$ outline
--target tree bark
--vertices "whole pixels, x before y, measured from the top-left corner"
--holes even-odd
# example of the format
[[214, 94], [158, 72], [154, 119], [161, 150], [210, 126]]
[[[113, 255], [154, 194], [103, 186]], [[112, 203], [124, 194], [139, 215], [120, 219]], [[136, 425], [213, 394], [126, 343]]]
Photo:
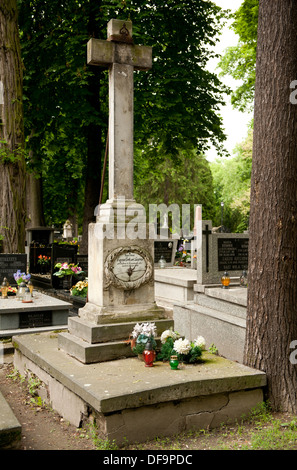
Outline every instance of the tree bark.
[[294, 0], [260, 0], [259, 9], [258, 41], [256, 71], [253, 158], [251, 189], [250, 231], [249, 250], [249, 276], [246, 341], [245, 346], [244, 363], [266, 372], [268, 381], [267, 391], [270, 404], [274, 410], [297, 412], [296, 392], [297, 386], [297, 370], [290, 358], [292, 351], [291, 342], [297, 340], [297, 317], [296, 313], [297, 295], [297, 119], [297, 105], [290, 101], [290, 83], [297, 79], [297, 8]]
[[28, 173], [26, 182], [27, 208], [27, 221], [26, 228], [29, 228], [45, 226], [44, 216], [43, 215], [43, 207], [42, 184], [41, 177], [37, 179], [33, 173]]
[[25, 252], [25, 225], [26, 209], [24, 143], [22, 94], [22, 67], [18, 27], [16, 0], [1, 0], [0, 9], [0, 116], [1, 120], [0, 133], [0, 233], [4, 235], [3, 246], [4, 252]]

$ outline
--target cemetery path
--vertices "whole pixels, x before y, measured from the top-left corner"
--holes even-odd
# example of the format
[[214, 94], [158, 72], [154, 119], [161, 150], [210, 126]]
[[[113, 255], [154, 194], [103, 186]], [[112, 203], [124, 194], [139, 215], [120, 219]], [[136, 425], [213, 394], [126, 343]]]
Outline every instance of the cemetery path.
[[48, 407], [40, 406], [32, 401], [32, 396], [29, 392], [28, 385], [15, 376], [15, 380], [8, 376], [14, 375], [14, 370], [12, 364], [0, 364], [0, 390], [22, 427], [22, 434], [20, 450], [95, 450], [95, 445], [85, 430], [78, 429], [62, 419], [59, 415]]

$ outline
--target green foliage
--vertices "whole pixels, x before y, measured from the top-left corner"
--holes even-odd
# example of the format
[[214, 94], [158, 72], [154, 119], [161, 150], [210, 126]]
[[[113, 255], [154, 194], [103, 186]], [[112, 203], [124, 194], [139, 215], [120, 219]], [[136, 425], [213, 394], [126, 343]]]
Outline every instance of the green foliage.
[[[215, 203], [213, 183], [213, 179], [209, 163], [203, 155], [198, 153], [192, 149], [180, 150], [174, 159], [164, 155], [159, 163], [144, 159], [147, 150], [135, 154], [134, 176], [135, 182], [135, 198], [139, 202], [146, 208], [148, 214], [149, 204], [158, 204], [165, 203], [168, 207], [172, 204], [178, 204], [180, 207], [180, 213], [182, 216], [181, 204], [189, 204], [194, 207], [195, 204], [203, 204], [203, 218], [212, 220], [215, 215]], [[190, 226], [193, 227], [194, 210], [191, 214]]]
[[172, 337], [168, 337], [162, 345], [160, 353], [157, 356], [157, 360], [169, 361], [171, 355], [176, 355], [179, 361], [181, 361], [185, 363], [192, 364], [199, 362], [201, 358], [202, 354], [202, 348], [199, 346], [194, 346], [192, 343], [192, 347], [188, 354], [181, 354], [177, 353], [174, 349], [174, 341]]
[[157, 360], [164, 361], [169, 361], [171, 355], [172, 355], [174, 339], [170, 337], [168, 337], [165, 342], [166, 343], [163, 343], [161, 347], [161, 351], [157, 354]]
[[202, 348], [198, 346], [194, 346], [196, 347], [192, 347], [189, 353], [187, 354], [182, 355], [178, 354], [178, 358], [184, 362], [185, 363], [193, 364], [199, 362], [201, 358], [202, 354]]
[[[222, 130], [222, 121], [218, 111], [225, 88], [216, 76], [206, 70], [207, 61], [214, 55], [211, 51], [224, 18], [223, 11], [212, 2], [199, 0], [157, 2], [153, 0], [128, 0], [124, 2], [120, 0], [67, 0], [63, 2], [56, 0], [19, 0], [19, 18], [24, 68], [24, 96], [25, 130], [28, 142], [27, 169], [42, 179], [45, 217], [48, 224], [62, 224], [68, 216], [78, 212], [81, 221], [83, 213], [85, 179], [89, 166], [87, 150], [90, 128], [98, 134], [96, 161], [100, 170], [107, 131], [108, 113], [108, 73], [100, 68], [86, 65], [86, 43], [91, 36], [106, 40], [106, 24], [112, 18], [132, 18], [135, 43], [153, 46], [153, 69], [148, 72], [135, 72], [135, 151], [138, 155], [137, 169], [157, 167], [164, 159], [177, 162], [180, 149], [198, 149], [198, 153], [206, 149], [211, 142], [222, 153], [225, 136]], [[93, 102], [94, 90], [99, 82], [97, 102]], [[136, 178], [136, 187], [142, 183], [142, 171]]]
[[12, 152], [9, 148], [7, 141], [3, 140], [0, 140], [0, 162], [1, 164], [10, 163], [14, 163], [18, 161], [23, 161], [23, 160], [26, 155], [26, 153], [22, 145], [18, 145]]
[[218, 349], [213, 342], [209, 347], [208, 350], [211, 354], [218, 355]]
[[[237, 146], [235, 150], [235, 156], [231, 158], [218, 159], [210, 164], [213, 177], [213, 182], [216, 201], [216, 207], [220, 208], [220, 202], [224, 201], [224, 206], [223, 225], [228, 227], [231, 232], [242, 232], [248, 228], [250, 204], [250, 190], [251, 180], [252, 158], [252, 129], [250, 129], [246, 140]], [[215, 225], [221, 225], [221, 217], [220, 210], [218, 210], [215, 219]]]
[[231, 94], [231, 101], [232, 105], [242, 111], [248, 110], [253, 107], [254, 96], [255, 74], [257, 39], [258, 16], [259, 0], [244, 0], [240, 8], [232, 16], [234, 20], [232, 28], [239, 37], [238, 46], [228, 47], [219, 64], [222, 70], [221, 75], [229, 75], [237, 80], [241, 80], [242, 84]]
[[139, 334], [137, 338], [136, 343], [132, 350], [136, 355], [142, 354], [146, 347], [148, 340], [151, 344], [153, 349], [155, 350], [157, 346], [157, 344], [153, 336], [151, 336], [149, 337], [143, 334]]

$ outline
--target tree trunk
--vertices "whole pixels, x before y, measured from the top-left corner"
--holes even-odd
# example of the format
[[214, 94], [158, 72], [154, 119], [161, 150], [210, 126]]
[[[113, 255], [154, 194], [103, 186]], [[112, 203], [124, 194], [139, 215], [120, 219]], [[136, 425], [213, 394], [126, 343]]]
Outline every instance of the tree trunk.
[[36, 178], [33, 173], [28, 173], [27, 176], [26, 186], [27, 202], [27, 221], [26, 228], [30, 228], [44, 226], [45, 224], [43, 213], [43, 207], [42, 184], [41, 178]]
[[297, 9], [295, 0], [260, 0], [256, 73], [254, 129], [253, 160], [251, 190], [250, 231], [249, 250], [249, 278], [246, 338], [244, 360], [245, 364], [266, 372], [268, 381], [268, 399], [274, 410], [297, 412], [296, 392], [297, 386], [297, 369], [290, 358], [292, 353], [291, 342], [297, 340], [297, 197], [297, 105], [290, 101], [290, 83], [297, 79]]
[[24, 140], [22, 94], [22, 62], [21, 62], [16, 0], [1, 0], [0, 7], [0, 116], [1, 120], [0, 133], [0, 233], [4, 235], [3, 246], [4, 252], [25, 252], [25, 232], [26, 202], [25, 185]]

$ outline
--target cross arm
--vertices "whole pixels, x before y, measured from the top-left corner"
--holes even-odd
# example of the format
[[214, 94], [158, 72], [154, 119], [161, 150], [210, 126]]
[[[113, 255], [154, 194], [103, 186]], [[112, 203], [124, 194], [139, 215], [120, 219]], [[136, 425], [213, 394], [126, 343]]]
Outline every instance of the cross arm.
[[105, 67], [109, 67], [113, 63], [127, 64], [133, 66], [135, 70], [149, 70], [152, 66], [152, 48], [148, 46], [142, 46], [131, 44], [116, 43], [109, 41], [92, 38], [88, 41], [87, 48], [87, 62], [89, 65], [93, 65]]

